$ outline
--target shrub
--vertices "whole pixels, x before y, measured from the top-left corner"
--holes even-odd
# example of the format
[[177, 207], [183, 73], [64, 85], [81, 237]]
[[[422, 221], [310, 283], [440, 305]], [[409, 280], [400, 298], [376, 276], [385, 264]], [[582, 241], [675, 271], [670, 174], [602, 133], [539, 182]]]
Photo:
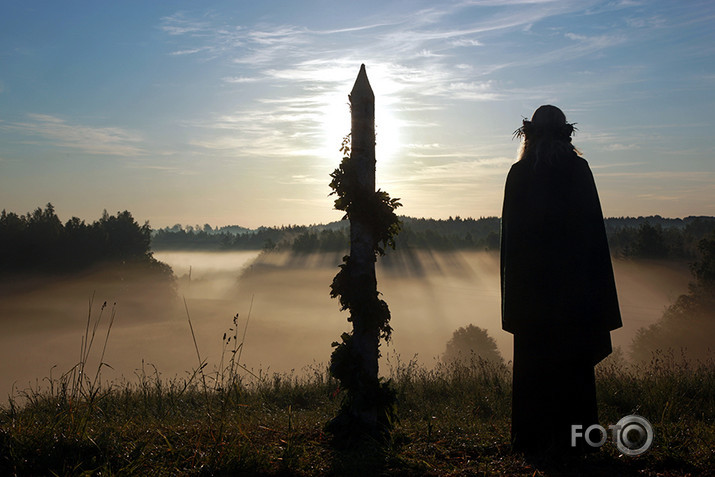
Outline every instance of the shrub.
[[489, 336], [486, 330], [470, 324], [465, 327], [461, 327], [454, 332], [452, 337], [447, 343], [445, 352], [443, 356], [444, 362], [450, 363], [458, 361], [465, 361], [475, 359], [481, 359], [494, 362], [502, 365], [504, 361], [498, 350], [495, 340]]

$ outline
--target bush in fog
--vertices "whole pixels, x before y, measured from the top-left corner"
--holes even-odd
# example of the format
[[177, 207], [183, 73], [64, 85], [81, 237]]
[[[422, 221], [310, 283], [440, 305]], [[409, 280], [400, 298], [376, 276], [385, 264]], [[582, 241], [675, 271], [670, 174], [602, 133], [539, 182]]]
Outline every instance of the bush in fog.
[[470, 324], [465, 327], [461, 327], [454, 332], [452, 338], [447, 342], [446, 349], [443, 356], [443, 360], [447, 363], [460, 361], [467, 362], [473, 359], [481, 359], [501, 364], [503, 364], [504, 361], [498, 350], [495, 340], [489, 336], [486, 330]]
[[665, 312], [661, 319], [656, 323], [638, 331], [632, 343], [631, 354], [636, 361], [648, 361], [657, 350], [672, 350], [692, 358], [704, 359], [715, 354], [712, 338], [715, 334], [715, 234], [710, 238], [701, 240], [698, 245], [699, 260], [690, 267], [695, 281], [690, 286], [689, 293], [681, 295]]

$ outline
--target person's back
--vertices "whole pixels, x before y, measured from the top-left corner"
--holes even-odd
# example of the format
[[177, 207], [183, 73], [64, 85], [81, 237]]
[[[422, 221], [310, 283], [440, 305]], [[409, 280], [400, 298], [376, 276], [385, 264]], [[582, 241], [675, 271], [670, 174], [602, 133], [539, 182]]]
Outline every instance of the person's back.
[[541, 106], [516, 134], [525, 136], [524, 147], [520, 160], [512, 166], [506, 182], [502, 223], [501, 261], [503, 329], [514, 334], [514, 374], [512, 439], [515, 450], [540, 452], [570, 447], [569, 433], [571, 424], [591, 425], [597, 422], [593, 366], [611, 352], [609, 330], [619, 327], [621, 322], [602, 214], [593, 178], [587, 163], [571, 144], [570, 137], [574, 130], [560, 110], [552, 106]]

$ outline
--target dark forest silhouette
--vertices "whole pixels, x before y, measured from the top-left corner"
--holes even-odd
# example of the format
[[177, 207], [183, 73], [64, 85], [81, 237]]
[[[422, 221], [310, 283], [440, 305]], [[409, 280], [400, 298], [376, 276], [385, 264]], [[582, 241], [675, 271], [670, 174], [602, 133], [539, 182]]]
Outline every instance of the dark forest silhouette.
[[[89, 223], [74, 216], [63, 224], [57, 215], [53, 204], [49, 203], [44, 207], [22, 215], [4, 210], [0, 214], [0, 272], [72, 272], [105, 262], [128, 262], [147, 265], [156, 269], [166, 268], [152, 257], [152, 250], [247, 250], [286, 251], [297, 253], [345, 252], [349, 247], [347, 223], [343, 221], [323, 225], [246, 228], [237, 226], [215, 227], [206, 224], [202, 227], [176, 225], [152, 231], [148, 223], [139, 225], [128, 210], [110, 216], [105, 210], [99, 220]], [[616, 258], [645, 259], [701, 260], [701, 254], [698, 249], [701, 241], [715, 234], [715, 217], [689, 217], [678, 219], [651, 216], [610, 218], [604, 220], [611, 252]], [[499, 217], [434, 219], [403, 217], [401, 233], [394, 239], [399, 250], [424, 249], [441, 251], [462, 250], [499, 250]]]
[[[325, 225], [268, 227], [260, 227], [254, 230], [236, 226], [218, 228], [177, 225], [157, 230], [152, 235], [152, 250], [262, 250], [291, 251], [301, 253], [326, 252], [344, 252], [350, 247], [346, 222], [334, 222]], [[611, 253], [617, 258], [672, 259], [696, 259], [699, 241], [715, 231], [715, 217], [692, 217], [669, 219], [658, 216], [606, 218], [605, 225]], [[433, 219], [405, 217], [401, 216], [402, 230], [395, 240], [398, 249], [463, 250], [499, 250], [499, 221], [498, 217]]]
[[118, 263], [138, 265], [168, 277], [173, 273], [168, 266], [154, 259], [151, 250], [151, 229], [148, 223], [139, 225], [128, 210], [110, 216], [105, 210], [100, 219], [90, 224], [76, 217], [72, 217], [64, 225], [59, 219], [52, 204], [48, 203], [44, 209], [38, 207], [33, 212], [21, 215], [3, 210], [0, 214], [0, 273], [8, 275], [19, 272], [61, 273], [77, 271], [105, 263]]
[[649, 362], [659, 352], [674, 353], [678, 359], [687, 356], [687, 359], [696, 359], [705, 360], [713, 357], [715, 349], [712, 338], [715, 334], [715, 233], [708, 238], [701, 240], [698, 245], [699, 259], [690, 266], [694, 281], [690, 284], [688, 293], [680, 295], [672, 305], [668, 307], [659, 321], [648, 327], [639, 329], [631, 348], [631, 357], [638, 362]]

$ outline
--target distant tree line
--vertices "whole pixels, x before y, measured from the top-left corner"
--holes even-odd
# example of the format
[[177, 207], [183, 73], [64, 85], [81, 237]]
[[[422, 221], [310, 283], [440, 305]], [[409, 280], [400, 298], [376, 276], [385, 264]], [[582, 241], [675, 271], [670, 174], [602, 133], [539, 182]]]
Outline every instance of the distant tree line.
[[[350, 248], [346, 222], [334, 222], [326, 225], [269, 227], [262, 227], [255, 230], [242, 229], [239, 233], [228, 232], [229, 228], [240, 228], [236, 226], [213, 228], [207, 224], [202, 227], [186, 226], [177, 225], [157, 230], [152, 236], [152, 247], [156, 250], [172, 249], [255, 250], [288, 250], [298, 253], [325, 252], [342, 252]], [[424, 219], [402, 217], [403, 227], [396, 241], [398, 247], [425, 248], [444, 250], [469, 248], [499, 250], [499, 219], [494, 217], [477, 219], [450, 218], [446, 220]]]
[[485, 217], [477, 219], [469, 218], [463, 219], [457, 216], [439, 220], [420, 218], [403, 218], [404, 229], [398, 238], [398, 247], [415, 248], [423, 248], [441, 250], [466, 249], [491, 250], [498, 250], [500, 241], [500, 219], [496, 217]]
[[[152, 243], [154, 249], [273, 250], [288, 250], [298, 253], [327, 252], [345, 252], [349, 247], [348, 233], [344, 222], [336, 222], [326, 225], [267, 227], [251, 230], [235, 226], [213, 228], [207, 224], [202, 227], [182, 226], [160, 229], [153, 234]], [[607, 233], [612, 253], [620, 258], [691, 259], [696, 256], [699, 241], [706, 237], [715, 230], [715, 217], [689, 217], [682, 219], [668, 219], [657, 216], [632, 218], [609, 218], [605, 220]], [[402, 230], [396, 240], [397, 248], [408, 248], [442, 250], [499, 250], [500, 219], [496, 217], [472, 218], [463, 219], [458, 216], [450, 219], [433, 219], [402, 217]], [[234, 234], [228, 230], [241, 230]]]
[[115, 215], [109, 215], [105, 210], [100, 219], [90, 224], [74, 216], [63, 224], [58, 217], [52, 204], [48, 203], [44, 209], [38, 207], [32, 212], [22, 215], [4, 210], [0, 213], [0, 273], [5, 274], [16, 272], [54, 272], [77, 271], [103, 262], [140, 264], [170, 277], [172, 269], [154, 259], [151, 250], [151, 229], [147, 222], [140, 226], [128, 211], [119, 212]]
[[683, 219], [665, 219], [659, 216], [633, 218], [611, 218], [605, 220], [608, 239], [612, 254], [619, 257], [630, 258], [661, 259], [665, 258], [680, 259], [692, 259], [697, 257], [700, 242], [715, 232], [715, 217], [687, 217]]
[[657, 357], [658, 352], [675, 352], [675, 358], [685, 357], [703, 360], [712, 359], [715, 353], [712, 338], [715, 334], [715, 232], [708, 237], [699, 241], [697, 247], [697, 261], [691, 265], [691, 271], [694, 281], [690, 283], [688, 293], [679, 296], [672, 305], [667, 308], [659, 321], [647, 327], [639, 329], [632, 343], [631, 356], [637, 361], [649, 361]]
[[[475, 219], [463, 219], [459, 217], [442, 220], [402, 217], [402, 228], [395, 240], [396, 248], [401, 249], [408, 248], [442, 250], [470, 249], [487, 250], [499, 250], [499, 219], [494, 217]], [[325, 251], [345, 251], [349, 246], [349, 241], [346, 229], [325, 228], [321, 230], [308, 230], [295, 237], [290, 246], [292, 251], [302, 253]]]
[[184, 225], [177, 223], [171, 227], [167, 227], [159, 230], [164, 230], [170, 232], [179, 232], [183, 231], [195, 233], [203, 232], [210, 235], [213, 234], [240, 234], [252, 232], [254, 231], [248, 228], [236, 225], [220, 226], [213, 227], [207, 223], [202, 226], [198, 224], [194, 225]]
[[[159, 229], [152, 234], [152, 249], [157, 250], [259, 250], [263, 249], [271, 250], [291, 244], [302, 235], [308, 233], [311, 227], [305, 226], [260, 227], [254, 230], [246, 229], [236, 226], [232, 226], [213, 229], [207, 224], [202, 228], [198, 229], [191, 226], [183, 227], [176, 225], [170, 228]], [[230, 230], [240, 230], [238, 233]]]

